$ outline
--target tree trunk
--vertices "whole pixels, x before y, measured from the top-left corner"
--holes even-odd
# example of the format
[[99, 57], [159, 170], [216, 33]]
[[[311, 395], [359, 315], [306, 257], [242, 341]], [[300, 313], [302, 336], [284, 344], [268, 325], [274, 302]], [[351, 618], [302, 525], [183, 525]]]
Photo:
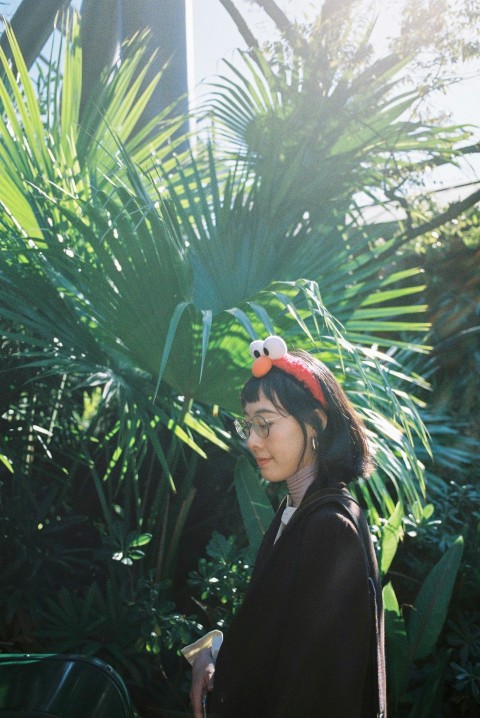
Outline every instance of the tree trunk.
[[[149, 33], [147, 56], [157, 51], [156, 59], [149, 69], [144, 84], [148, 83], [167, 61], [167, 66], [136, 129], [138, 130], [167, 107], [183, 96], [182, 102], [175, 108], [175, 114], [188, 112], [187, 50], [186, 41], [185, 0], [143, 0], [139, 3], [128, 0], [83, 0], [82, 9], [83, 82], [82, 89], [82, 107], [86, 106], [92, 90], [97, 83], [102, 72], [107, 67], [111, 67], [119, 55], [122, 42], [136, 33], [148, 29]], [[189, 128], [185, 124], [184, 131]]]
[[82, 71], [82, 87], [80, 116], [82, 117], [85, 108], [94, 89], [98, 84], [101, 74], [105, 68], [111, 68], [117, 59], [122, 38], [121, 29], [121, 10], [122, 0], [83, 0], [81, 8]]
[[[19, 44], [28, 69], [33, 64], [53, 31], [56, 16], [58, 12], [68, 6], [70, 0], [27, 0], [23, 0], [11, 20], [11, 26]], [[10, 47], [5, 32], [0, 39], [0, 45], [9, 59], [12, 59]]]
[[175, 110], [175, 114], [188, 112], [187, 48], [186, 33], [185, 0], [144, 0], [140, 3], [133, 3], [129, 0], [123, 0], [123, 38], [128, 38], [137, 31], [149, 28], [151, 33], [148, 49], [152, 52], [157, 49], [157, 58], [147, 73], [147, 84], [163, 65], [168, 64], [142, 118], [144, 125], [161, 111], [182, 97], [181, 103]]
[[[148, 122], [168, 106], [182, 98], [175, 110], [175, 114], [186, 114], [188, 110], [188, 94], [185, 0], [83, 0], [81, 8], [83, 57], [82, 108], [84, 108], [104, 69], [113, 65], [117, 58], [123, 40], [147, 28], [151, 31], [147, 49], [152, 53], [157, 49], [157, 56], [144, 82], [148, 83], [164, 64], [168, 64], [137, 129]], [[69, 6], [71, 0], [22, 0], [12, 19], [11, 24], [28, 67], [32, 66], [53, 31], [57, 12]], [[11, 54], [5, 33], [2, 34], [0, 44], [9, 58]], [[180, 131], [187, 131], [188, 123]]]

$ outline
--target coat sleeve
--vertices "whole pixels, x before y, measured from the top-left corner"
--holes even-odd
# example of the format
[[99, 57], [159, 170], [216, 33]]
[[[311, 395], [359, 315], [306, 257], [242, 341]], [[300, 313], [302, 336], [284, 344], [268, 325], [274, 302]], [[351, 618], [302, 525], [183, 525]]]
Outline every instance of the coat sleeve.
[[271, 718], [359, 718], [363, 712], [371, 635], [371, 623], [368, 576], [363, 547], [358, 533], [349, 519], [333, 507], [324, 507], [307, 518], [303, 527], [296, 564], [292, 569], [292, 592], [278, 656], [272, 657], [276, 662], [269, 704]]

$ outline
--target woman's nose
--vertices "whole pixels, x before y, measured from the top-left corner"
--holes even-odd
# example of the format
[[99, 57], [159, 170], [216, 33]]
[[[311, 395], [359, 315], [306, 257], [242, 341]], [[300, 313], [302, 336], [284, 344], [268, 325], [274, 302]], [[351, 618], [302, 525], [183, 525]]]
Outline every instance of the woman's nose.
[[252, 428], [249, 435], [246, 443], [249, 450], [253, 452], [254, 449], [258, 447], [262, 440], [261, 439], [256, 432]]

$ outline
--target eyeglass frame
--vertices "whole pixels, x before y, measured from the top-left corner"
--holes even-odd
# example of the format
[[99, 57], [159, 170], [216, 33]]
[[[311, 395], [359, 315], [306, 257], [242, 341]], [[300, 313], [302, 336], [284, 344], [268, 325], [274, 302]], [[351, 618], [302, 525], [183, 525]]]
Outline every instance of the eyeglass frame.
[[[243, 418], [238, 418], [234, 420], [234, 428], [241, 439], [248, 440], [253, 429], [257, 436], [264, 439], [268, 438], [270, 431], [270, 425], [274, 422], [260, 415], [256, 415], [250, 420]], [[282, 414], [279, 414], [279, 416], [286, 417]]]

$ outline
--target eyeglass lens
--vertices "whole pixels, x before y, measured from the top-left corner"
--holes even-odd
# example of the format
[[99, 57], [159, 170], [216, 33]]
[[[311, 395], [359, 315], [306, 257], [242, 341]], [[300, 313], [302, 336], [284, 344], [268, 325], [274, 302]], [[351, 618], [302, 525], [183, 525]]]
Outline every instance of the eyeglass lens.
[[248, 439], [253, 428], [256, 434], [262, 438], [268, 437], [269, 431], [269, 425], [267, 420], [260, 416], [256, 416], [250, 421], [243, 419], [238, 419], [234, 421], [235, 429], [242, 439]]

